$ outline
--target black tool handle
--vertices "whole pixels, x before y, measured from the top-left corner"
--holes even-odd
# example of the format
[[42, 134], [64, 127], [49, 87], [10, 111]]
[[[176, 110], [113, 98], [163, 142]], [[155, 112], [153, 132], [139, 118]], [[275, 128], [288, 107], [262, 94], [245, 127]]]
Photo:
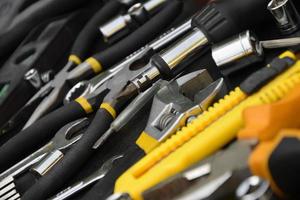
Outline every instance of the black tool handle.
[[94, 55], [93, 57], [98, 60], [101, 64], [103, 68], [108, 68], [115, 64], [122, 59], [142, 46], [146, 45], [150, 41], [156, 38], [156, 36], [170, 24], [176, 17], [180, 12], [182, 8], [182, 2], [179, 0], [173, 0], [168, 2], [162, 10], [146, 23], [131, 34], [111, 47], [104, 51]]
[[5, 33], [1, 35], [0, 40], [0, 58], [10, 54], [17, 46], [31, 29], [35, 27], [36, 25], [51, 19], [52, 18], [63, 14], [72, 11], [87, 2], [84, 0], [47, 0], [45, 1], [39, 1], [26, 9], [22, 12], [16, 17], [14, 19], [10, 25]]
[[109, 112], [104, 109], [100, 109], [95, 116], [95, 117], [80, 141], [73, 146], [73, 147], [60, 162], [51, 169], [49, 173], [44, 176], [34, 185], [25, 193], [22, 199], [27, 200], [35, 200], [46, 199], [51, 196], [58, 192], [66, 183], [68, 181], [80, 170], [94, 152], [93, 148], [92, 148], [94, 144], [109, 127], [113, 119]]
[[132, 166], [139, 160], [143, 157], [145, 156], [145, 152], [136, 145], [134, 144], [128, 148], [124, 153], [122, 159], [121, 159], [115, 163], [111, 170], [106, 174], [106, 176], [99, 180], [93, 187], [82, 199], [83, 200], [92, 200], [105, 199], [113, 193], [114, 186], [117, 179], [128, 169]]
[[256, 30], [262, 26], [265, 26], [265, 24], [268, 20], [272, 21], [271, 19], [271, 15], [267, 8], [268, 0], [218, 0], [210, 3], [205, 7], [193, 18], [192, 23], [195, 27], [199, 28], [206, 36], [210, 42], [219, 42], [231, 36], [247, 29], [252, 29]]
[[85, 26], [77, 38], [72, 48], [71, 53], [73, 55], [75, 55], [82, 60], [86, 59], [87, 55], [89, 52], [90, 48], [94, 43], [98, 36], [100, 39], [100, 32], [98, 28], [101, 25], [107, 21], [115, 15], [119, 11], [122, 6], [121, 2], [119, 1], [110, 1], [104, 5], [91, 19]]
[[32, 152], [37, 149], [51, 139], [60, 128], [64, 125], [70, 122], [80, 118], [86, 116], [85, 110], [81, 107], [79, 103], [75, 102], [71, 102], [71, 103], [65, 106], [58, 109], [42, 118], [35, 123], [33, 125], [22, 131], [19, 134], [12, 138], [6, 143], [0, 147], [0, 172], [5, 170]]

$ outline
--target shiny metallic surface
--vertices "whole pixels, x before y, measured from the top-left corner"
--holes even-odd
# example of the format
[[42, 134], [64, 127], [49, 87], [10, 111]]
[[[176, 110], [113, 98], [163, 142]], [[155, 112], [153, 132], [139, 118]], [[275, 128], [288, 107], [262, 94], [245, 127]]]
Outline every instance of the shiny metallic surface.
[[181, 40], [161, 54], [162, 59], [165, 61], [171, 70], [175, 68], [177, 65], [183, 61], [192, 54], [196, 52], [196, 50], [200, 49], [204, 47], [208, 44], [208, 40], [204, 34], [198, 29], [193, 29], [190, 33]]
[[213, 83], [212, 79], [206, 70], [200, 70], [181, 77], [171, 82], [158, 91], [154, 98], [147, 125], [144, 132], [156, 140], [161, 142], [165, 140], [174, 133], [182, 126], [186, 125], [188, 119], [192, 116], [197, 116], [203, 112], [202, 104], [205, 105], [209, 105], [223, 86], [223, 80], [221, 79]]
[[104, 38], [104, 40], [108, 41], [109, 39], [115, 35], [128, 27], [130, 23], [134, 20], [133, 16], [137, 15], [137, 16], [141, 15], [145, 15], [153, 13], [157, 9], [163, 5], [166, 1], [167, 0], [149, 0], [144, 3], [136, 3], [129, 8], [127, 13], [123, 15], [119, 15], [114, 18], [103, 25], [99, 27], [99, 29], [102, 34]]
[[263, 54], [263, 50], [261, 45], [255, 35], [250, 32], [251, 31], [246, 31], [233, 38], [231, 38], [219, 44], [214, 45], [212, 48], [212, 56], [216, 64], [216, 65], [220, 67], [231, 63], [236, 62], [246, 57], [251, 56], [260, 56]]
[[299, 15], [296, 9], [291, 0], [273, 0], [268, 4], [268, 8], [271, 13], [274, 17], [276, 21], [277, 25], [283, 33], [287, 33], [288, 34], [294, 32], [299, 29]]
[[105, 40], [107, 40], [111, 37], [118, 32], [122, 30], [126, 27], [128, 22], [128, 18], [125, 17], [121, 15], [119, 15], [110, 21], [106, 23], [99, 28]]
[[32, 167], [31, 170], [32, 171], [40, 176], [44, 176], [52, 167], [62, 159], [64, 155], [61, 151], [57, 150], [51, 152], [41, 161], [35, 166]]
[[135, 79], [132, 82], [137, 88], [142, 89], [144, 85], [148, 83], [149, 81], [153, 81], [159, 77], [160, 75], [160, 71], [155, 67], [151, 67], [149, 68], [141, 74]]
[[251, 176], [241, 183], [239, 187], [238, 187], [236, 191], [236, 195], [237, 199], [244, 200], [257, 200], [262, 199], [263, 196], [267, 193], [269, 188], [269, 184], [265, 181], [263, 180], [259, 177], [255, 176]]
[[34, 69], [31, 69], [26, 73], [24, 77], [26, 81], [27, 80], [34, 88], [38, 89], [42, 87], [42, 81], [39, 73], [36, 69], [32, 68]]
[[182, 36], [183, 35], [192, 29], [191, 24], [191, 20], [188, 20], [188, 21], [177, 27], [172, 29], [165, 33], [157, 39], [150, 43], [152, 44], [148, 45], [155, 50], [161, 48], [161, 46], [165, 46], [165, 44], [169, 44], [170, 42], [174, 41], [180, 37], [178, 36]]
[[149, 12], [150, 12], [155, 9], [159, 7], [164, 3], [167, 1], [165, 0], [150, 0], [152, 1], [148, 1], [144, 3], [144, 7], [146, 11], [147, 10]]

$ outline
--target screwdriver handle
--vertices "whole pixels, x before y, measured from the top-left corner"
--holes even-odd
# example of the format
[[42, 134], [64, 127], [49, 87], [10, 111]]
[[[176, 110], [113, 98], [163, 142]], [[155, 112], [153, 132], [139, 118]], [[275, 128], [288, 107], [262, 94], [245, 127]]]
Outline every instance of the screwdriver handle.
[[247, 29], [255, 30], [259, 28], [264, 23], [271, 18], [271, 14], [266, 10], [268, 1], [266, 0], [242, 0], [244, 1], [236, 0], [218, 0], [210, 3], [204, 8], [193, 18], [192, 22], [193, 26], [198, 28], [205, 34], [209, 41], [216, 43], [217, 42], [221, 42], [222, 40], [240, 32]]
[[294, 129], [286, 129], [280, 131], [272, 140], [266, 141], [258, 145], [251, 155], [249, 161], [250, 168], [253, 174], [260, 176], [269, 181], [272, 189], [275, 193], [281, 197], [288, 197], [292, 199], [299, 199], [299, 184], [300, 174], [299, 172], [300, 162], [299, 158], [300, 154], [300, 130]]

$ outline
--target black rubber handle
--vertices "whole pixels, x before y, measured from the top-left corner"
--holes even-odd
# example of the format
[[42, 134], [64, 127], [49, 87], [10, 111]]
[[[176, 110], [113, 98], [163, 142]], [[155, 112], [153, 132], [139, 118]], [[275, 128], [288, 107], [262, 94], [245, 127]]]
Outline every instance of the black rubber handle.
[[135, 51], [157, 37], [157, 35], [161, 33], [161, 31], [168, 27], [174, 20], [179, 14], [182, 8], [182, 2], [179, 0], [173, 0], [168, 2], [162, 10], [146, 23], [131, 34], [125, 38], [109, 48], [104, 51], [94, 55], [93, 57], [99, 61], [102, 65], [102, 67], [106, 69], [112, 66], [127, 56], [131, 53]]
[[87, 2], [84, 0], [47, 0], [43, 1], [39, 1], [26, 9], [15, 18], [10, 25], [7, 30], [4, 34], [0, 35], [0, 59], [12, 52], [22, 40], [30, 30], [36, 26], [36, 25], [46, 21], [54, 17], [64, 14], [73, 10]]
[[193, 25], [201, 29], [209, 40], [211, 42], [217, 43], [231, 36], [247, 29], [252, 29], [256, 30], [267, 23], [267, 19], [271, 21], [271, 15], [267, 8], [268, 0], [218, 0], [210, 3], [205, 7], [194, 17], [192, 21]]
[[22, 131], [19, 134], [12, 138], [6, 143], [0, 147], [0, 172], [5, 170], [32, 152], [37, 149], [51, 139], [60, 128], [64, 125], [70, 122], [80, 118], [86, 116], [84, 109], [76, 102], [72, 102], [65, 106], [58, 109], [42, 118], [35, 123], [33, 125]]
[[22, 200], [35, 200], [46, 199], [51, 196], [58, 192], [66, 183], [68, 181], [79, 171], [88, 160], [94, 152], [93, 148], [92, 148], [94, 144], [109, 127], [113, 119], [111, 115], [104, 109], [100, 109], [97, 113], [94, 119], [91, 124], [88, 128], [81, 140], [77, 143], [73, 147], [60, 162], [51, 169], [49, 173], [44, 176], [35, 184], [22, 196]]
[[105, 199], [113, 193], [115, 182], [122, 174], [139, 160], [145, 155], [144, 151], [139, 148], [139, 147], [135, 145], [131, 145], [127, 150], [123, 155], [125, 155], [120, 160], [115, 162], [114, 165], [110, 171], [101, 179], [96, 183], [93, 187], [82, 199], [83, 200], [94, 200]]
[[93, 45], [97, 38], [98, 37], [100, 37], [99, 26], [107, 21], [115, 15], [119, 11], [122, 6], [122, 4], [118, 1], [110, 1], [104, 5], [91, 19], [85, 26], [82, 31], [81, 31], [74, 44], [71, 51], [71, 54], [75, 55], [81, 59], [82, 60], [86, 59], [86, 58], [91, 46]]

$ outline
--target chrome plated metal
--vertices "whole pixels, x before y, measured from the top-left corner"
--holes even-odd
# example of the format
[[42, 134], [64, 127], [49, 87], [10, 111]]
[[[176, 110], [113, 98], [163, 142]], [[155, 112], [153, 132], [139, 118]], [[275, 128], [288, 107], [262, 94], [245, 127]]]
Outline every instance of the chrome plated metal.
[[41, 77], [38, 71], [34, 68], [31, 69], [26, 73], [24, 77], [34, 88], [38, 89], [42, 87], [42, 82]]
[[161, 54], [162, 59], [164, 60], [171, 70], [172, 70], [180, 63], [181, 63], [198, 49], [200, 49], [204, 47], [208, 44], [208, 40], [204, 34], [200, 30], [195, 28], [186, 36], [184, 38], [168, 49]]
[[247, 57], [248, 59], [250, 56], [261, 57], [263, 54], [263, 49], [261, 44], [255, 35], [249, 31], [247, 31], [240, 34], [239, 35], [224, 41], [224, 42], [214, 45], [213, 44], [212, 51], [212, 56], [217, 66], [221, 67], [230, 63], [237, 62]]
[[291, 0], [273, 0], [269, 2], [268, 7], [269, 10], [274, 17], [278, 26], [282, 33], [289, 34], [293, 33], [299, 29], [299, 14], [296, 9]]

